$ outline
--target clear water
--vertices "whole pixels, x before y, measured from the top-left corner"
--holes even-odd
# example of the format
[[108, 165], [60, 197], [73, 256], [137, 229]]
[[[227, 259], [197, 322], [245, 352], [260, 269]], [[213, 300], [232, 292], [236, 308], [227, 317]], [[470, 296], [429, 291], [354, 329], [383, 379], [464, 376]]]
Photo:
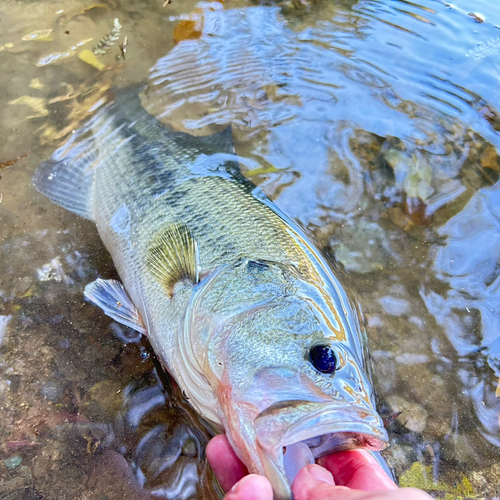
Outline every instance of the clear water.
[[[259, 4], [242, 0], [208, 3], [105, 0], [101, 3], [65, 1], [10, 1], [0, 4], [0, 138], [0, 497], [14, 499], [216, 498], [219, 493], [204, 458], [204, 446], [212, 432], [194, 415], [157, 363], [148, 346], [83, 301], [83, 286], [98, 276], [114, 277], [114, 269], [93, 225], [51, 204], [29, 184], [34, 169], [86, 118], [111, 87], [147, 82], [143, 106], [170, 127], [203, 136], [232, 122], [237, 152], [246, 159], [242, 172], [266, 191], [282, 209], [308, 227], [321, 247], [339, 262], [339, 275], [364, 310], [375, 384], [392, 445], [384, 454], [398, 478], [425, 486], [436, 498], [465, 496], [492, 499], [500, 495], [499, 432], [500, 398], [500, 183], [500, 4], [491, 0], [445, 2], [436, 0], [318, 0], [300, 8], [284, 2]], [[99, 70], [78, 58], [112, 29], [115, 17], [123, 25], [119, 39], [99, 60], [105, 67]], [[415, 461], [426, 465], [424, 479], [415, 473]], [[125, 60], [118, 46], [128, 37]]]

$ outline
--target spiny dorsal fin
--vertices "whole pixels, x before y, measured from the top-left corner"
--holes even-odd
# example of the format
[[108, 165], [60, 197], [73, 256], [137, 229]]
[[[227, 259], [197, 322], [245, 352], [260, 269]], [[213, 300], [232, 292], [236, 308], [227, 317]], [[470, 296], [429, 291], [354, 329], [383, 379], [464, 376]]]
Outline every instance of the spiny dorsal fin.
[[101, 308], [105, 314], [122, 324], [134, 329], [142, 334], [146, 334], [146, 329], [140, 313], [128, 295], [120, 281], [99, 279], [87, 285], [84, 292], [86, 298]]
[[196, 283], [199, 281], [199, 257], [197, 244], [187, 226], [181, 223], [172, 224], [160, 231], [154, 239], [153, 243], [148, 253], [147, 264], [149, 270], [152, 274], [161, 284], [168, 294], [172, 297], [175, 284], [181, 280], [186, 279]]

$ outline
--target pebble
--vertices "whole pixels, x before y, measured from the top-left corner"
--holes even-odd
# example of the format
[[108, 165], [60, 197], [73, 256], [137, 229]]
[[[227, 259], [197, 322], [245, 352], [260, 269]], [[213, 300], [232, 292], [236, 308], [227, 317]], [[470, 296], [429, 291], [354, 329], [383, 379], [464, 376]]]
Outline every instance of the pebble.
[[397, 382], [396, 373], [396, 367], [394, 362], [391, 358], [391, 353], [384, 351], [376, 351], [371, 354], [374, 365], [374, 374], [376, 378], [376, 386], [379, 393], [383, 395], [392, 393], [395, 390]]
[[385, 296], [380, 299], [380, 302], [384, 310], [389, 314], [393, 316], [401, 316], [407, 313], [410, 309], [410, 305], [409, 301], [389, 296]]
[[329, 243], [335, 254], [336, 259], [349, 271], [362, 274], [380, 270], [386, 268], [390, 263], [393, 251], [385, 231], [378, 224], [362, 219], [357, 219], [347, 222], [335, 231], [334, 235], [330, 238]]
[[413, 432], [421, 432], [426, 428], [428, 413], [423, 407], [415, 403], [407, 401], [400, 396], [392, 395], [387, 398], [387, 402], [395, 414], [401, 412], [397, 419], [397, 420], [409, 430]]
[[24, 478], [26, 482], [31, 482], [32, 480], [32, 472], [30, 468], [24, 465], [23, 465], [18, 468], [16, 472], [18, 473], [20, 477]]
[[384, 326], [384, 323], [380, 316], [374, 315], [370, 315], [366, 315], [368, 322], [368, 326], [369, 328], [382, 327]]
[[48, 400], [55, 403], [59, 402], [63, 396], [63, 389], [60, 384], [53, 382], [47, 382], [41, 389], [41, 394]]
[[404, 353], [396, 357], [396, 362], [400, 364], [411, 365], [420, 364], [424, 364], [430, 361], [427, 355], [408, 353]]
[[412, 463], [416, 458], [415, 450], [411, 446], [401, 445], [396, 444], [389, 447], [383, 454], [386, 459], [388, 463], [389, 467], [395, 471], [397, 475], [401, 475], [401, 473], [405, 471], [410, 467]]
[[21, 457], [16, 455], [2, 461], [8, 470], [13, 470], [17, 468], [22, 462], [22, 458]]
[[25, 480], [21, 477], [16, 477], [9, 480], [0, 483], [0, 493], [6, 494], [10, 494], [16, 491], [24, 489], [25, 485]]
[[475, 491], [480, 491], [484, 492], [493, 500], [497, 500], [500, 496], [500, 462], [492, 466], [482, 470], [472, 472], [468, 477]]

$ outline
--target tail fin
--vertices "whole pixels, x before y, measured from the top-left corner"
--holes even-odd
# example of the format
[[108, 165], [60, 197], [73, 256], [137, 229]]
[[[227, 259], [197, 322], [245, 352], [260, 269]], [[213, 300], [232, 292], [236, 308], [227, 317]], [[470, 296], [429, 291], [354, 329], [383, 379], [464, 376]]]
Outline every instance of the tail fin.
[[91, 138], [79, 142], [78, 131], [67, 143], [56, 151], [51, 159], [41, 164], [33, 176], [33, 183], [38, 191], [48, 197], [51, 201], [76, 214], [93, 221], [93, 199], [94, 169], [90, 166], [96, 161], [97, 157]]
[[107, 154], [111, 154], [133, 137], [128, 121], [119, 116], [115, 104], [108, 104], [101, 109], [66, 141], [61, 147], [57, 149], [50, 160], [41, 164], [33, 177], [33, 183], [38, 191], [48, 197], [51, 201], [74, 213], [90, 220], [94, 220], [94, 194], [95, 172], [99, 164]]
[[52, 158], [40, 166], [33, 177], [33, 183], [37, 190], [49, 198], [53, 202], [74, 213], [90, 220], [95, 220], [94, 211], [95, 173], [100, 164], [115, 156], [118, 150], [127, 143], [137, 137], [150, 145], [165, 147], [170, 142], [180, 140], [183, 146], [189, 145], [198, 150], [205, 146], [206, 154], [223, 151], [234, 154], [231, 127], [209, 137], [195, 137], [185, 133], [170, 131], [144, 110], [138, 96], [139, 86], [132, 86], [124, 90], [115, 90], [115, 101], [102, 107], [91, 119], [86, 122], [53, 154]]

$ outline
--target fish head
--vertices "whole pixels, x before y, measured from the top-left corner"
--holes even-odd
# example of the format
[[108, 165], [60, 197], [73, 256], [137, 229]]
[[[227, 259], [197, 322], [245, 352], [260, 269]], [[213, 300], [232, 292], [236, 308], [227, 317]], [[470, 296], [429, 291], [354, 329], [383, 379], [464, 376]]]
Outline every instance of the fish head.
[[356, 315], [335, 278], [321, 275], [307, 279], [293, 267], [271, 262], [242, 259], [232, 266], [224, 266], [200, 282], [191, 302], [185, 321], [184, 336], [189, 336], [198, 363], [196, 368], [209, 383], [218, 401], [217, 414], [236, 453], [252, 472], [266, 475], [272, 483], [276, 498], [291, 498], [290, 485], [299, 469], [318, 458], [335, 451], [357, 448], [380, 450], [386, 446], [387, 434], [376, 410], [369, 375], [365, 368], [363, 340]]

